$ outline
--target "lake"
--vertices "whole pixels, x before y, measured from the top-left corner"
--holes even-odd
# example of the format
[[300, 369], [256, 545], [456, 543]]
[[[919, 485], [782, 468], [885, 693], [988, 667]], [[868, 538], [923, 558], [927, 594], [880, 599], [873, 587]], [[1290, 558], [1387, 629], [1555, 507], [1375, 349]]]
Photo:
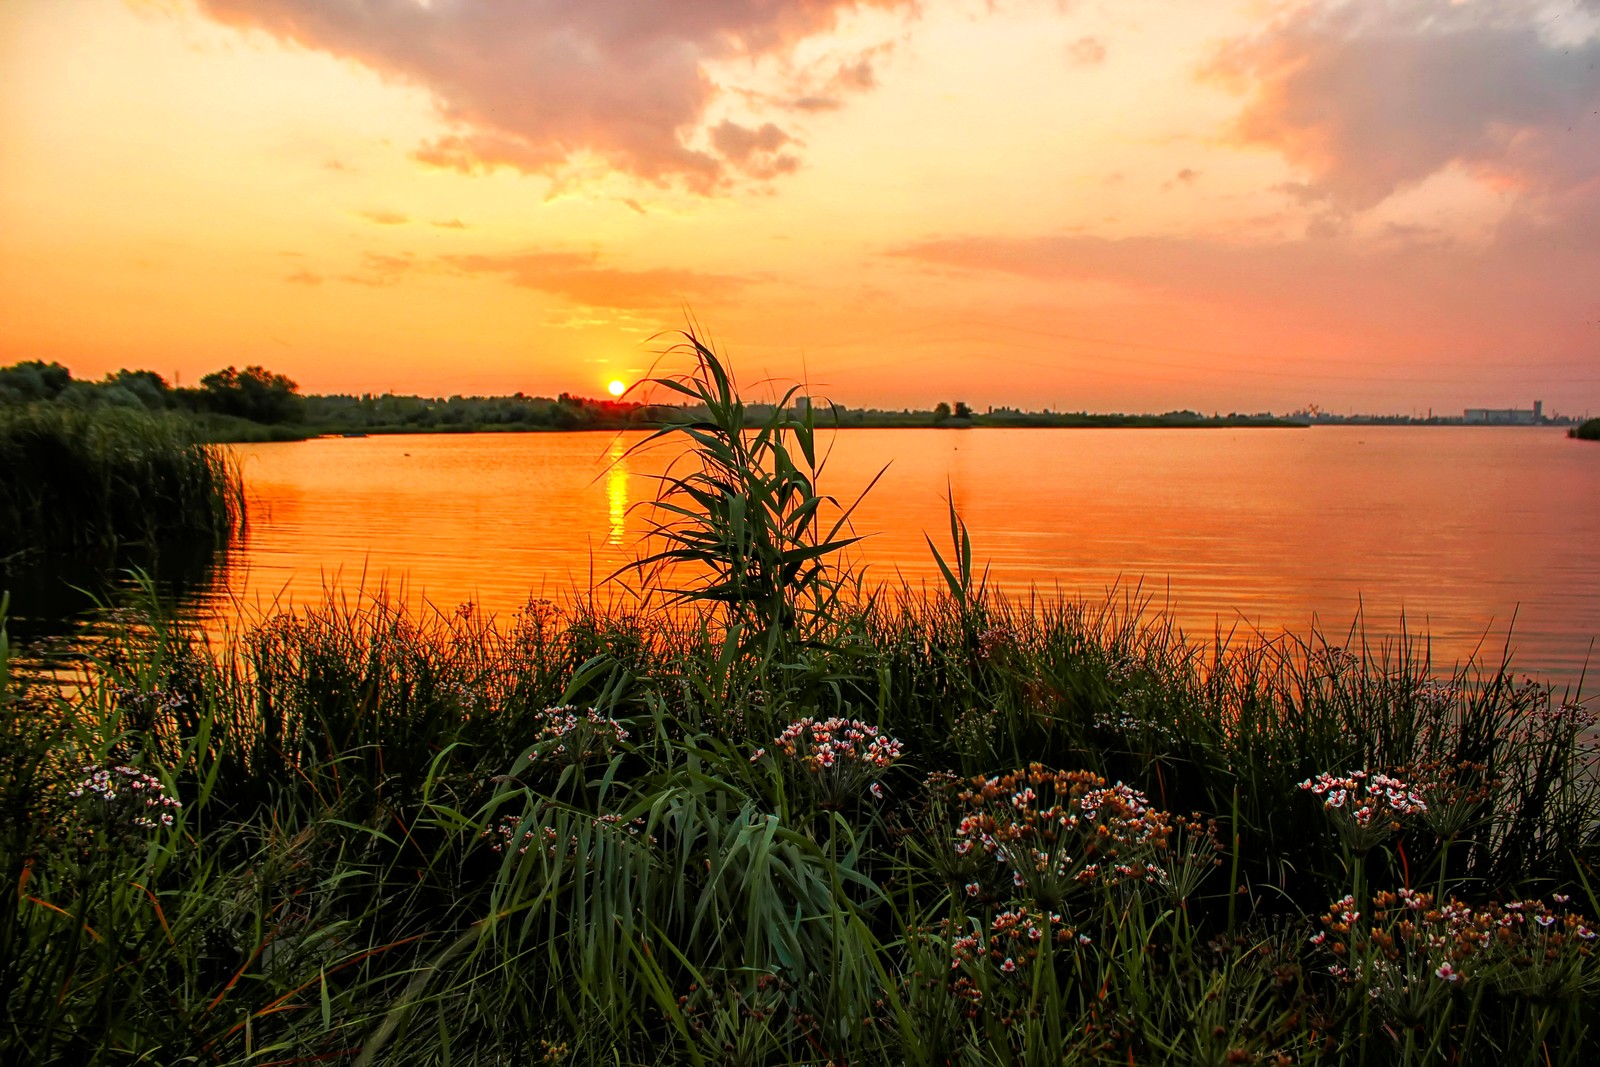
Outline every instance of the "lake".
[[[1314, 620], [1337, 644], [1359, 615], [1370, 638], [1408, 631], [1432, 635], [1434, 662], [1449, 665], [1482, 645], [1496, 658], [1509, 633], [1518, 669], [1564, 683], [1577, 680], [1600, 632], [1600, 448], [1545, 428], [1318, 427], [1270, 430], [849, 430], [836, 434], [821, 486], [849, 504], [885, 464], [888, 470], [856, 511], [857, 559], [870, 580], [942, 587], [924, 534], [948, 554], [947, 494], [965, 519], [992, 586], [1020, 594], [1031, 588], [1094, 599], [1136, 591], [1169, 610], [1192, 637], [1304, 632]], [[383, 583], [448, 608], [468, 599], [491, 611], [510, 612], [533, 595], [560, 599], [605, 578], [633, 558], [649, 517], [640, 508], [676, 452], [624, 457], [637, 436], [584, 433], [396, 436], [237, 446], [251, 506], [249, 535], [201, 609], [226, 615], [246, 606], [317, 602], [329, 585], [372, 590]]]

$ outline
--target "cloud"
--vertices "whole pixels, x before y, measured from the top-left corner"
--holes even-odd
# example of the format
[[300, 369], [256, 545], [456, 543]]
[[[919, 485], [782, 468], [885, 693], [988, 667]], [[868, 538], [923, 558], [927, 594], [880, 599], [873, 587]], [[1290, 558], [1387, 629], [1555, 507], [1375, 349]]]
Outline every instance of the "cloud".
[[798, 165], [798, 159], [791, 154], [778, 152], [784, 145], [792, 143], [792, 137], [770, 122], [758, 128], [746, 127], [731, 121], [724, 121], [710, 130], [711, 143], [726, 159], [735, 163], [746, 173], [758, 178], [769, 178], [794, 171]]
[[323, 280], [321, 276], [306, 269], [302, 269], [284, 277], [286, 282], [311, 286], [316, 286], [321, 284]]
[[1397, 0], [1387, 3], [1305, 3], [1258, 34], [1226, 43], [1204, 73], [1247, 98], [1230, 133], [1236, 143], [1274, 148], [1307, 176], [1301, 195], [1349, 210], [1364, 210], [1454, 165], [1492, 184], [1534, 197], [1594, 199], [1600, 158], [1600, 40], [1592, 35], [1563, 40], [1551, 39], [1541, 6], [1528, 0], [1481, 0], [1477, 3], [1446, 4], [1431, 0]]
[[410, 219], [404, 214], [388, 210], [378, 209], [370, 209], [357, 212], [358, 216], [368, 221], [378, 225], [390, 226], [406, 224]]
[[464, 273], [502, 275], [516, 285], [549, 293], [585, 307], [634, 310], [675, 309], [693, 298], [716, 299], [730, 294], [748, 283], [748, 278], [676, 268], [656, 268], [636, 270], [599, 266], [599, 255], [588, 253], [532, 251], [506, 254], [467, 254], [442, 257], [447, 264]]
[[468, 228], [466, 224], [458, 218], [443, 220], [436, 220], [431, 223], [434, 227], [459, 230]]
[[772, 153], [791, 141], [789, 135], [771, 123], [766, 123], [757, 130], [728, 121], [724, 121], [710, 131], [713, 145], [727, 158], [742, 162], [756, 153]]
[[[468, 172], [501, 165], [546, 174], [579, 157], [595, 157], [622, 171], [653, 182], [677, 181], [708, 192], [740, 170], [739, 162], [702, 143], [709, 113], [725, 91], [707, 70], [724, 60], [790, 60], [798, 43], [831, 32], [844, 14], [863, 8], [913, 8], [913, 0], [533, 0], [516, 4], [458, 0], [427, 4], [405, 0], [197, 0], [204, 13], [229, 26], [259, 30], [304, 47], [355, 61], [389, 78], [425, 88], [452, 130], [418, 149], [418, 159]], [[874, 83], [870, 61], [864, 57], [853, 71], [834, 70], [832, 88], [870, 88]], [[756, 162], [758, 172], [772, 170], [771, 159]]]
[[1201, 172], [1188, 166], [1177, 171], [1173, 178], [1162, 184], [1162, 190], [1170, 190], [1179, 185], [1192, 185], [1199, 179]]
[[1084, 36], [1067, 45], [1066, 53], [1069, 63], [1074, 66], [1083, 67], [1099, 65], [1105, 61], [1107, 54], [1105, 44], [1093, 36]]
[[363, 273], [342, 275], [340, 280], [354, 284], [381, 288], [395, 285], [409, 272], [417, 266], [414, 254], [407, 251], [397, 254], [366, 252], [362, 258]]
[[1257, 336], [1316, 336], [1414, 359], [1418, 352], [1496, 354], [1535, 353], [1565, 358], [1592, 352], [1593, 336], [1582, 332], [1584, 317], [1593, 318], [1593, 277], [1600, 277], [1600, 223], [1557, 240], [1531, 224], [1503, 228], [1492, 243], [1471, 247], [1426, 227], [1387, 227], [1374, 239], [1339, 237], [1254, 243], [1201, 236], [1101, 237], [1067, 234], [1014, 237], [975, 235], [930, 238], [891, 249], [889, 254], [943, 271], [988, 273], [1041, 282], [1056, 294], [1076, 284], [1114, 286], [1129, 307], [1146, 307], [1159, 321], [1180, 321], [1190, 315], [1222, 316], [1246, 324]]

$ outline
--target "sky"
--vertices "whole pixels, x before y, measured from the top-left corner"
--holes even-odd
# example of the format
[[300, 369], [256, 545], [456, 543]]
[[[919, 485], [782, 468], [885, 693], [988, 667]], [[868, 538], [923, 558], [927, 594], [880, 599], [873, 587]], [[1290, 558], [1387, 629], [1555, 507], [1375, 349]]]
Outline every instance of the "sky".
[[608, 381], [685, 370], [672, 333], [691, 326], [715, 344], [753, 395], [774, 379], [853, 407], [930, 408], [938, 401], [1057, 410], [1459, 413], [1467, 405], [1600, 414], [1600, 0], [273, 0], [5, 0], [0, 5], [0, 362], [59, 360], [81, 378], [144, 367], [185, 385], [224, 365], [265, 364], [313, 392], [602, 394]]

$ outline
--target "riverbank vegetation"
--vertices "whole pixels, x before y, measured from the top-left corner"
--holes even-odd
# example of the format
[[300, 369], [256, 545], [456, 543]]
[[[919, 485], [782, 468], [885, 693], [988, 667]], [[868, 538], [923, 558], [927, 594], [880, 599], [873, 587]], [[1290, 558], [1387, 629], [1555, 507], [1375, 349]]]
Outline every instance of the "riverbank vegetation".
[[223, 545], [244, 523], [243, 495], [237, 466], [220, 447], [196, 442], [192, 425], [180, 416], [134, 408], [84, 409], [59, 404], [0, 405], [0, 563], [26, 555], [114, 555], [121, 547], [179, 542]]
[[1600, 440], [1600, 418], [1588, 420], [1569, 432], [1571, 436], [1581, 439], [1590, 440]]
[[946, 586], [935, 596], [860, 592], [841, 560], [852, 536], [842, 508], [818, 489], [826, 460], [810, 420], [746, 406], [716, 357], [690, 339], [699, 374], [665, 383], [707, 414], [686, 427], [696, 460], [667, 476], [640, 564], [622, 576], [642, 597], [535, 603], [499, 622], [474, 608], [413, 609], [380, 592], [262, 617], [232, 637], [208, 639], [151, 611], [123, 610], [68, 684], [31, 682], [0, 641], [0, 1057], [9, 1062], [947, 1064], [1584, 1063], [1600, 1053], [1593, 1004], [1600, 816], [1590, 701], [1520, 678], [1504, 663], [1432, 664], [1422, 639], [1368, 646], [1359, 633], [1196, 645], [1136, 601], [1007, 600], [989, 591], [959, 515], [936, 553]]
[[[681, 404], [590, 398], [564, 392], [555, 398], [528, 395], [431, 397], [389, 394], [331, 394], [302, 396], [293, 380], [260, 367], [226, 368], [204, 377], [197, 388], [174, 388], [154, 372], [120, 370], [97, 382], [75, 380], [64, 366], [34, 361], [0, 369], [0, 407], [22, 403], [53, 403], [78, 408], [129, 407], [185, 413], [194, 419], [204, 440], [233, 443], [294, 440], [326, 435], [373, 435], [423, 433], [505, 432], [655, 429], [686, 418]], [[937, 404], [932, 410], [859, 408], [818, 400], [811, 417], [828, 428], [1220, 428], [1304, 426], [1306, 421], [1263, 413], [1203, 414], [1189, 409], [1147, 414], [1028, 411], [1002, 407], [978, 413], [963, 402]], [[813, 399], [795, 391], [787, 400], [810, 411]], [[752, 410], [769, 411], [770, 404], [751, 404]]]

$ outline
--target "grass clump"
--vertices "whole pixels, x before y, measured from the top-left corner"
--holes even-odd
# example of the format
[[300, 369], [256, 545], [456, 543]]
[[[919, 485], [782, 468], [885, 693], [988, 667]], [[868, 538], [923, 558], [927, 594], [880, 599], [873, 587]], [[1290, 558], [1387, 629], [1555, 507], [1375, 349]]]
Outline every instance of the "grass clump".
[[1569, 435], [1578, 439], [1591, 440], [1600, 440], [1600, 418], [1588, 420], [1569, 431]]
[[[977, 1063], [1591, 1063], [1600, 1044], [1587, 1010], [1596, 992], [1594, 869], [1600, 813], [1588, 702], [1517, 678], [1503, 662], [1437, 671], [1421, 642], [1370, 648], [1355, 635], [1197, 646], [1137, 601], [1006, 600], [985, 589], [958, 518], [944, 593], [836, 597], [843, 569], [780, 580], [765, 607], [676, 585], [676, 609], [608, 610], [537, 602], [499, 625], [471, 607], [420, 613], [381, 595], [268, 617], [214, 647], [149, 613], [96, 646], [75, 685], [27, 686], [0, 656], [0, 878], [0, 992], [7, 1063]], [[715, 451], [669, 487], [682, 558], [718, 588], [747, 564], [837, 542], [830, 524], [767, 523], [751, 542], [735, 534], [733, 496], [788, 483], [770, 516], [820, 496], [788, 471], [789, 429], [775, 425], [758, 462]], [[763, 433], [714, 414], [697, 445], [724, 451]], [[129, 785], [114, 803], [93, 783]]]
[[215, 446], [196, 443], [190, 423], [178, 415], [149, 413], [135, 408], [80, 409], [62, 405], [30, 404], [0, 407], [0, 560], [25, 554], [91, 552], [109, 554], [129, 545], [152, 545], [175, 540], [224, 542], [244, 525], [244, 503], [238, 471], [226, 454]]

